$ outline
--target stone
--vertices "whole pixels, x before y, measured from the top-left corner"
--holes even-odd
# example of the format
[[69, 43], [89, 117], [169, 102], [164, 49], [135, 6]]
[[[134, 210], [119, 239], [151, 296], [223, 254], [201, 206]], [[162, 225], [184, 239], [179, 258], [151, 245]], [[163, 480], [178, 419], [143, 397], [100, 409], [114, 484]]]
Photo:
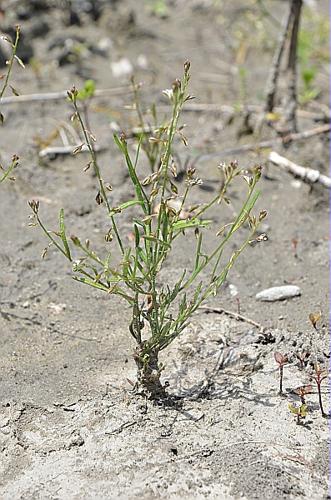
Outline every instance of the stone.
[[295, 297], [301, 295], [301, 291], [298, 286], [290, 285], [284, 286], [279, 286], [266, 289], [256, 294], [256, 299], [262, 301], [274, 302], [275, 301], [284, 300]]

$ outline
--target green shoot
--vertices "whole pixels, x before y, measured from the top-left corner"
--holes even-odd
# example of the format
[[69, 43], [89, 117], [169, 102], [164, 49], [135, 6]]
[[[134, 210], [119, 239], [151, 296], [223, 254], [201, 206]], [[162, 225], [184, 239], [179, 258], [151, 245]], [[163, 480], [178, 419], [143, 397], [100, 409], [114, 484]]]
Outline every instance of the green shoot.
[[301, 403], [300, 406], [295, 406], [291, 404], [288, 405], [289, 409], [292, 414], [296, 416], [296, 421], [297, 425], [301, 425], [302, 424], [302, 420], [305, 419], [308, 413], [308, 409], [306, 404]]

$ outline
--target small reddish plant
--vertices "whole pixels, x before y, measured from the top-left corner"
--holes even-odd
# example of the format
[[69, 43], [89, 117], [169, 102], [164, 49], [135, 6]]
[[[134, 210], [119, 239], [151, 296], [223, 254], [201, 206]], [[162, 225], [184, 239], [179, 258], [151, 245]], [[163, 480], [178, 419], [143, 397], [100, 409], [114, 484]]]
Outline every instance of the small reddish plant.
[[305, 405], [306, 403], [305, 397], [306, 395], [311, 393], [312, 391], [312, 385], [308, 384], [310, 385], [301, 386], [295, 389], [294, 390], [293, 392], [299, 396], [302, 404]]
[[299, 363], [299, 367], [301, 370], [305, 370], [304, 369], [308, 360], [310, 356], [310, 353], [305, 351], [301, 351], [303, 352], [298, 352], [295, 354], [297, 358], [298, 359], [300, 364]]
[[322, 417], [326, 418], [328, 416], [327, 415], [324, 410], [321, 391], [321, 385], [323, 380], [327, 378], [327, 374], [326, 370], [322, 369], [318, 363], [316, 363], [314, 367], [314, 374], [313, 372], [312, 378], [315, 382], [317, 386], [319, 400], [319, 404], [322, 416]]
[[283, 371], [284, 365], [288, 363], [288, 359], [287, 356], [284, 355], [279, 352], [275, 352], [274, 355], [275, 360], [279, 367], [279, 395], [283, 395]]

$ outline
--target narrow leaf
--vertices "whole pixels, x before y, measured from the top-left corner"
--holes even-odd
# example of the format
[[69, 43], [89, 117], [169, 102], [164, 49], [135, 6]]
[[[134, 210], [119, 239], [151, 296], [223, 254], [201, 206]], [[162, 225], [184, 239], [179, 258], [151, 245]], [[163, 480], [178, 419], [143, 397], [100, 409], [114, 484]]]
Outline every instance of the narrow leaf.
[[128, 152], [127, 146], [125, 142], [120, 140], [118, 136], [114, 133], [114, 139], [116, 143], [124, 155], [128, 169], [130, 177], [135, 188], [136, 193], [138, 198], [142, 205], [143, 209], [146, 214], [150, 213], [149, 201], [139, 180], [136, 173], [135, 169]]
[[128, 208], [135, 205], [142, 205], [143, 203], [142, 201], [138, 200], [131, 200], [126, 202], [125, 202], [117, 207], [113, 208], [109, 213], [110, 216], [115, 215], [113, 214], [119, 213]]
[[212, 220], [204, 220], [193, 218], [189, 220], [182, 220], [178, 221], [173, 224], [173, 229], [178, 230], [179, 230], [196, 227], [206, 227], [212, 223]]
[[64, 210], [63, 207], [60, 211], [59, 221], [60, 231], [60, 235], [65, 251], [66, 254], [69, 260], [72, 260], [71, 257], [70, 249], [68, 244], [65, 232], [64, 215]]

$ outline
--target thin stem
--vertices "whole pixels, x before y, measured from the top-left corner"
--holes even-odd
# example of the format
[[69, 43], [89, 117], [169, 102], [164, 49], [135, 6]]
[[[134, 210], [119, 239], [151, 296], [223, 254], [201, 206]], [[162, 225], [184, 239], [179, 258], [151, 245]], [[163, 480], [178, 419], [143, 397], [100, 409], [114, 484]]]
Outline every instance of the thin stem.
[[[77, 105], [76, 97], [73, 92], [72, 102], [85, 139], [86, 144], [89, 150], [90, 155], [92, 160], [93, 167], [98, 180], [100, 191], [102, 198], [106, 205], [109, 214], [111, 214], [111, 207], [109, 203], [108, 198], [104, 186], [103, 180], [102, 180], [95, 150], [91, 142], [90, 135], [90, 131], [86, 129], [85, 125], [83, 121]], [[115, 234], [117, 240], [122, 254], [124, 254], [124, 247], [120, 237], [118, 229], [113, 215], [110, 215], [111, 220]]]
[[318, 393], [319, 400], [319, 404], [322, 416], [322, 417], [326, 417], [327, 416], [324, 410], [322, 398], [321, 389], [321, 383], [317, 383]]
[[46, 235], [57, 248], [71, 263], [72, 261], [71, 255], [68, 255], [67, 253], [56, 240], [51, 234], [51, 232], [47, 230], [47, 229], [42, 222], [37, 213], [35, 213], [36, 218], [39, 225]]
[[279, 394], [282, 395], [283, 393], [283, 365], [280, 365], [279, 368], [279, 377], [280, 375], [279, 380], [280, 383], [279, 388]]
[[[172, 119], [168, 131], [168, 135], [165, 152], [162, 158], [160, 169], [163, 177], [160, 205], [157, 223], [157, 229], [156, 231], [157, 239], [160, 239], [161, 223], [164, 215], [165, 209], [164, 203], [166, 187], [168, 179], [168, 169], [174, 137], [176, 133], [179, 118], [182, 107], [185, 101], [185, 94], [189, 79], [188, 73], [185, 73], [183, 82], [173, 88], [173, 95], [174, 101]], [[156, 242], [154, 256], [155, 269], [159, 258], [159, 244]]]
[[8, 86], [9, 80], [13, 65], [14, 60], [15, 60], [20, 34], [20, 26], [16, 26], [16, 35], [14, 44], [12, 44], [12, 53], [8, 63], [8, 69], [3, 86], [0, 92], [0, 100], [1, 100], [4, 94], [6, 89]]
[[[223, 240], [203, 263], [193, 272], [191, 276], [186, 282], [183, 286], [183, 288], [188, 288], [193, 282], [196, 278], [207, 266], [211, 261], [216, 256], [221, 253], [224, 247], [235, 231], [241, 226], [244, 221], [240, 222], [240, 226], [236, 227], [238, 225], [243, 214], [243, 209], [236, 219], [232, 224], [230, 229], [227, 235]], [[255, 183], [250, 190], [248, 195], [244, 207], [248, 204], [253, 192]], [[212, 277], [214, 277], [216, 271], [215, 266]]]
[[18, 157], [16, 156], [14, 156], [10, 165], [4, 172], [3, 176], [1, 177], [0, 178], [0, 183], [2, 183], [11, 173], [18, 164]]

